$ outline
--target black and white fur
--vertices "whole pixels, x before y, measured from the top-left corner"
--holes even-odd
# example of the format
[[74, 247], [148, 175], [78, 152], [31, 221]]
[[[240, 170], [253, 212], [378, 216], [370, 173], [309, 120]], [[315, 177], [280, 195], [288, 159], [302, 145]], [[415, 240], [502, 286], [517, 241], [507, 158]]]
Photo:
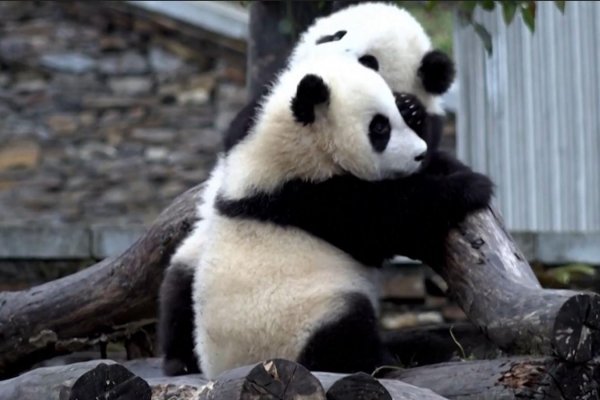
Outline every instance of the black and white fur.
[[[231, 150], [223, 161], [223, 178], [217, 194], [217, 210], [206, 222], [203, 250], [194, 278], [195, 342], [203, 373], [211, 379], [228, 369], [274, 357], [296, 360], [310, 369], [344, 372], [362, 371], [371, 372], [384, 361], [384, 352], [377, 333], [378, 271], [334, 245], [305, 230], [278, 222], [288, 216], [285, 208], [271, 208], [267, 218], [262, 218], [260, 205], [254, 210], [237, 207], [264, 197], [277, 201], [286, 184], [320, 185], [340, 177], [353, 177], [359, 181], [372, 183], [411, 175], [420, 168], [427, 146], [406, 124], [398, 112], [394, 96], [380, 75], [345, 57], [321, 57], [298, 65], [282, 74], [263, 104], [251, 132]], [[292, 209], [308, 214], [313, 203], [302, 204], [306, 197], [301, 193], [297, 198], [286, 197]]]
[[[276, 217], [280, 223], [298, 227], [326, 240], [362, 262], [374, 262], [388, 257], [392, 253], [437, 263], [443, 256], [442, 242], [448, 228], [463, 218], [467, 213], [487, 204], [491, 195], [491, 184], [487, 178], [473, 173], [458, 161], [435, 150], [441, 133], [442, 117], [438, 95], [447, 90], [454, 76], [454, 66], [445, 54], [431, 49], [429, 38], [410, 14], [391, 5], [367, 3], [355, 6], [318, 20], [303, 36], [293, 55], [291, 65], [315, 52], [348, 52], [361, 63], [378, 71], [396, 94], [397, 104], [408, 125], [427, 141], [431, 152], [426, 169], [418, 176], [425, 177], [425, 185], [416, 180], [405, 189], [401, 183], [388, 181], [374, 185], [364, 181], [341, 176], [329, 182], [311, 186], [303, 182], [291, 181], [282, 187], [280, 197], [258, 196], [239, 204], [225, 202], [219, 205], [235, 213], [253, 213], [257, 207], [263, 210], [255, 215], [268, 220], [267, 214], [276, 216], [283, 205], [290, 211], [289, 215]], [[160, 339], [163, 352], [165, 373], [173, 375], [198, 371], [197, 363], [191, 351], [192, 335], [190, 327], [193, 316], [190, 297], [194, 266], [204, 244], [204, 224], [201, 220], [173, 257], [161, 289]], [[268, 88], [262, 96], [250, 102], [235, 118], [225, 136], [225, 148], [228, 153], [252, 130], [263, 96], [269, 93]], [[213, 214], [216, 190], [223, 178], [223, 154], [208, 182], [198, 214], [204, 219]], [[303, 195], [315, 207], [307, 213], [307, 208], [290, 209], [288, 199]], [[396, 221], [413, 222], [399, 225]]]

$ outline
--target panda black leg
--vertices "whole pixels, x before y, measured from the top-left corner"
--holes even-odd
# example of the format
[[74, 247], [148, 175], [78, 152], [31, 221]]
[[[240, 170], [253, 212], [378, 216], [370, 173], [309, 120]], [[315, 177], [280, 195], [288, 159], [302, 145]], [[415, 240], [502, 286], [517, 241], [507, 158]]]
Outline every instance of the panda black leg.
[[348, 296], [348, 312], [336, 321], [332, 322], [321, 328], [313, 335], [298, 358], [298, 362], [312, 371], [322, 371], [346, 373], [360, 372], [371, 373], [379, 366], [388, 364], [393, 361], [391, 357], [385, 350], [380, 338], [377, 327], [377, 319], [372, 304], [363, 294], [353, 293]]
[[161, 348], [164, 353], [163, 368], [165, 374], [170, 376], [196, 373], [200, 372], [194, 350], [193, 334], [194, 318], [192, 298], [193, 270], [185, 265], [176, 263], [171, 265], [166, 271], [164, 279], [160, 289], [159, 332], [159, 339]]

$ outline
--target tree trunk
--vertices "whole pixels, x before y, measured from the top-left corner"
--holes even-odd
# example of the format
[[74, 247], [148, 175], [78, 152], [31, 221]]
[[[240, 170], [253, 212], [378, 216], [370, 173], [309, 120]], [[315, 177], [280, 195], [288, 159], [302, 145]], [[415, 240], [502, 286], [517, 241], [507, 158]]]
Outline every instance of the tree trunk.
[[447, 239], [447, 254], [446, 265], [437, 269], [447, 282], [452, 295], [473, 323], [482, 328], [489, 338], [505, 351], [518, 354], [556, 354], [559, 358], [574, 362], [585, 362], [596, 356], [600, 350], [599, 344], [600, 312], [600, 296], [590, 293], [561, 290], [543, 289], [523, 255], [505, 229], [497, 211], [491, 208], [471, 215], [458, 229], [452, 230]]
[[331, 1], [305, 2], [281, 1], [253, 1], [250, 5], [250, 22], [249, 26], [250, 32], [248, 46], [248, 62], [247, 66], [248, 98], [253, 99], [260, 94], [264, 86], [269, 83], [284, 66], [290, 52], [300, 33], [304, 31], [318, 16], [328, 14], [334, 8]]

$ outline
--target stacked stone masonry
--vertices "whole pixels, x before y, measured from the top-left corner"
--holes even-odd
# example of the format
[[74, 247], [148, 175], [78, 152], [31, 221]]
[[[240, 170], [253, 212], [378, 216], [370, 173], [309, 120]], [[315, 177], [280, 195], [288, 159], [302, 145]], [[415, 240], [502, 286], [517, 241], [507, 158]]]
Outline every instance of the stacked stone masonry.
[[179, 194], [205, 179], [220, 146], [222, 128], [245, 100], [243, 56], [238, 63], [226, 62], [214, 52], [205, 55], [201, 49], [182, 45], [169, 31], [123, 13], [119, 14], [101, 5], [87, 6], [83, 3], [23, 2], [0, 2], [0, 224], [81, 225], [106, 224], [148, 224]]

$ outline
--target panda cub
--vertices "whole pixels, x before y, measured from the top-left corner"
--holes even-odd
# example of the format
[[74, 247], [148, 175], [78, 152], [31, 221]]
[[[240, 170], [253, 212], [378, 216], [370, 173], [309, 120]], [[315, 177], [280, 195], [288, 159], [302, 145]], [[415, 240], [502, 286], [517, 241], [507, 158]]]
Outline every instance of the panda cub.
[[[254, 126], [248, 135], [229, 152], [222, 165], [223, 178], [217, 194], [216, 210], [206, 222], [203, 250], [194, 278], [195, 342], [203, 373], [211, 380], [224, 370], [274, 357], [296, 360], [312, 370], [347, 372], [358, 371], [370, 372], [384, 361], [384, 353], [377, 331], [377, 270], [362, 263], [337, 247], [302, 229], [279, 223], [287, 218], [286, 209], [273, 208], [267, 218], [245, 202], [276, 201], [284, 185], [321, 185], [337, 177], [351, 177], [368, 182], [408, 176], [418, 171], [426, 153], [426, 144], [406, 124], [398, 112], [394, 96], [379, 74], [345, 57], [319, 57], [302, 63], [283, 73], [262, 104]], [[292, 207], [310, 212], [303, 194], [296, 199], [286, 198]]]

